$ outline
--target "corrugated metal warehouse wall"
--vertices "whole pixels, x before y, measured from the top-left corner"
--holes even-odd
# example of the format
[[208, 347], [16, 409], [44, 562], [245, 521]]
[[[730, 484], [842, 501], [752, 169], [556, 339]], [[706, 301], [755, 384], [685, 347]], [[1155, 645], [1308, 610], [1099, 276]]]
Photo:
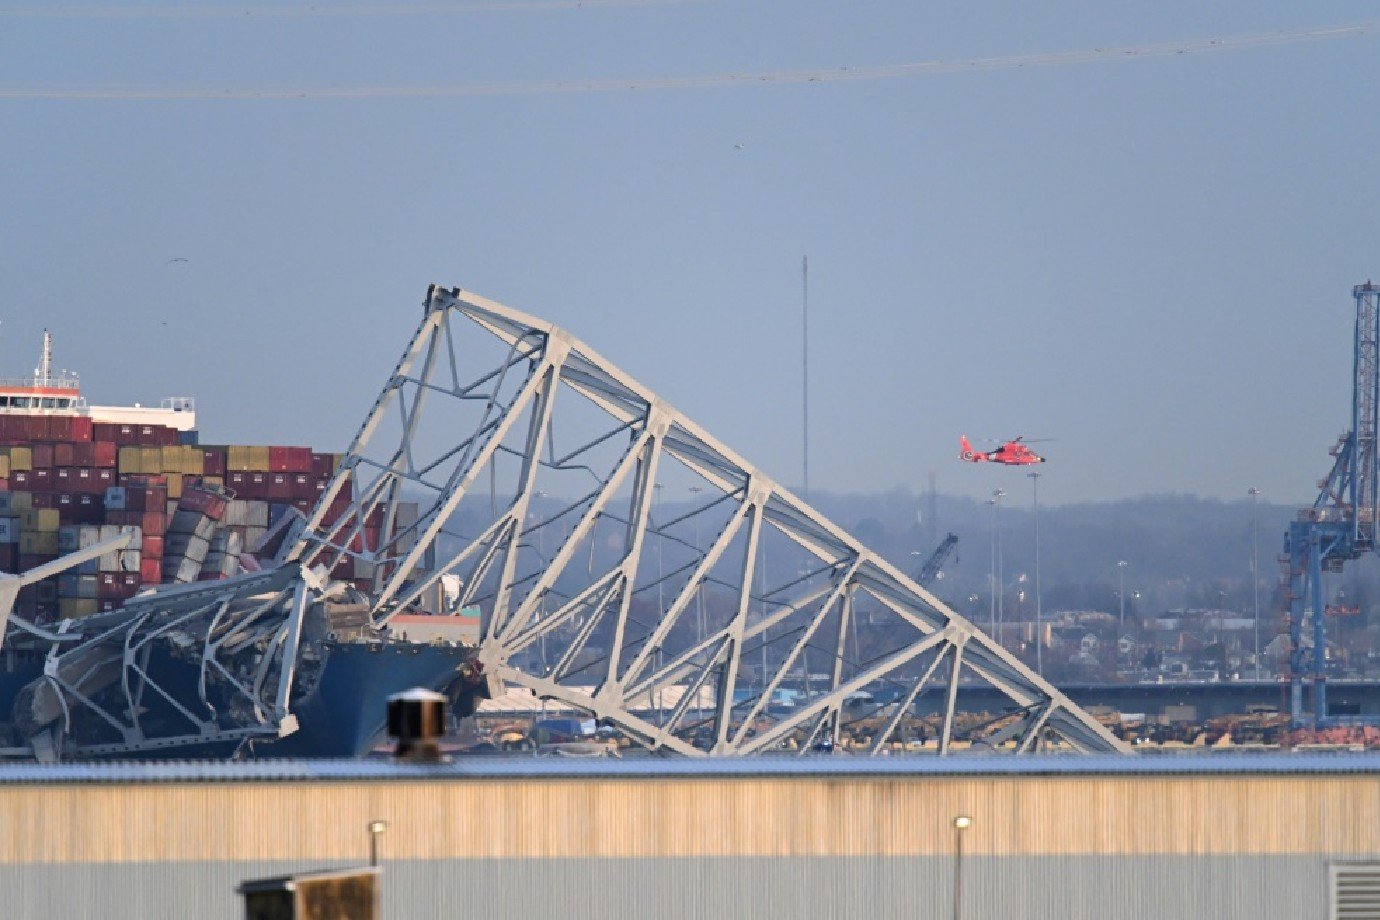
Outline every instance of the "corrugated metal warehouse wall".
[[385, 869], [385, 917], [398, 918], [460, 917], [889, 917], [952, 916], [959, 814], [973, 819], [963, 836], [962, 902], [964, 917], [1327, 917], [1329, 863], [1380, 859], [1380, 757], [1348, 758], [1265, 758], [1169, 764], [1138, 758], [1114, 762], [1037, 759], [1022, 770], [981, 762], [801, 760], [716, 764], [678, 762], [462, 764], [430, 770], [383, 765], [183, 765], [0, 769], [0, 887], [4, 918], [239, 917], [234, 887], [248, 878], [364, 862], [370, 820], [390, 823], [379, 843]]

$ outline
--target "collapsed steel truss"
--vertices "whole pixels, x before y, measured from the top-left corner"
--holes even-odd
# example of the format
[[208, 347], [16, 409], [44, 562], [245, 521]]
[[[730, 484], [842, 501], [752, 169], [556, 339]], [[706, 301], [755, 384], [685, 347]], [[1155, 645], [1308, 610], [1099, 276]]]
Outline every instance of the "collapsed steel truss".
[[[446, 587], [443, 613], [477, 605], [484, 617], [479, 657], [495, 691], [500, 680], [586, 711], [649, 748], [688, 754], [746, 754], [839, 741], [847, 725], [864, 723], [874, 753], [898, 737], [906, 714], [921, 694], [943, 693], [936, 734], [941, 754], [956, 748], [960, 691], [975, 684], [991, 685], [1012, 701], [998, 737], [1020, 752], [1053, 740], [1078, 750], [1128, 750], [1113, 735], [971, 623], [570, 334], [554, 325], [468, 292], [431, 288], [421, 323], [317, 506], [285, 557], [307, 568], [348, 566], [370, 580], [366, 595], [374, 628]], [[419, 502], [419, 519], [400, 527], [399, 503]], [[888, 687], [894, 697], [884, 705], [871, 704]]]
[[188, 747], [231, 753], [247, 740], [285, 737], [298, 729], [289, 698], [299, 687], [299, 643], [309, 604], [325, 597], [321, 576], [290, 565], [222, 581], [173, 588], [131, 600], [124, 608], [46, 631], [14, 615], [12, 645], [29, 651], [47, 648], [42, 677], [20, 690], [9, 717], [29, 746], [4, 752], [47, 759], [150, 753]]

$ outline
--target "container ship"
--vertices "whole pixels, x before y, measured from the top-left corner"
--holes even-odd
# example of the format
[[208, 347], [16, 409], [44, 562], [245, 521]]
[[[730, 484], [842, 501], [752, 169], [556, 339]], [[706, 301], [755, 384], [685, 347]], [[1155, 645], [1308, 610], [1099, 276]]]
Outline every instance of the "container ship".
[[[0, 572], [19, 574], [126, 533], [128, 548], [105, 554], [20, 589], [12, 612], [28, 623], [60, 632], [90, 617], [107, 618], [135, 598], [167, 586], [221, 580], [258, 570], [266, 539], [292, 510], [309, 515], [341, 462], [341, 455], [299, 446], [201, 444], [193, 397], [169, 397], [156, 406], [97, 406], [86, 403], [77, 375], [53, 371], [52, 336], [45, 330], [40, 362], [31, 378], [0, 380]], [[437, 618], [407, 636], [346, 631], [322, 641], [311, 653], [320, 670], [309, 694], [293, 704], [302, 727], [287, 739], [255, 747], [254, 753], [349, 757], [369, 751], [384, 730], [386, 696], [415, 685], [445, 690], [471, 661], [479, 627], [477, 612]], [[8, 640], [0, 660], [0, 733], [18, 741], [42, 676], [46, 649]], [[372, 573], [347, 559], [330, 572], [331, 578], [367, 590]], [[346, 490], [336, 496], [326, 518], [343, 513], [352, 497]], [[179, 752], [224, 755], [231, 751]]]

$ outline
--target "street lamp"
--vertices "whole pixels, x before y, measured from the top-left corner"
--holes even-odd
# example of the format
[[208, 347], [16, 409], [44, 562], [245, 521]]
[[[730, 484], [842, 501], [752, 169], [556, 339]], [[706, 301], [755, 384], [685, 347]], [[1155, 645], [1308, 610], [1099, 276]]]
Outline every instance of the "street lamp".
[[[996, 512], [994, 519], [996, 526], [997, 558], [997, 612], [998, 630], [1004, 633], [1004, 568], [1002, 536], [999, 520], [1000, 501], [1006, 494], [1003, 489], [996, 489], [994, 493]], [[1002, 640], [998, 638], [999, 645]]]
[[367, 830], [370, 836], [370, 867], [378, 867], [378, 847], [379, 837], [387, 831], [388, 827], [388, 823], [380, 820], [373, 820], [367, 826]]
[[1033, 471], [1026, 475], [1032, 480], [1034, 519], [1035, 596], [1036, 614], [1036, 656], [1037, 674], [1042, 675], [1042, 648], [1043, 642], [1041, 593], [1040, 582], [1040, 557], [1038, 483], [1041, 474]]
[[1252, 521], [1253, 539], [1252, 554], [1253, 616], [1255, 677], [1258, 681], [1261, 677], [1260, 664], [1259, 582], [1258, 561], [1258, 500], [1261, 490], [1256, 487], [1251, 487], [1248, 491], [1252, 501]]
[[972, 818], [966, 815], [959, 815], [954, 818], [952, 823], [955, 830], [955, 853], [953, 895], [953, 920], [961, 920], [962, 867], [963, 847], [963, 833], [972, 825]]
[[1000, 500], [1005, 494], [1004, 490], [998, 489], [992, 493], [993, 497], [985, 502], [993, 508], [993, 513], [991, 539], [991, 571], [989, 576], [991, 593], [990, 606], [990, 629], [992, 636], [996, 639], [999, 605], [998, 592], [1000, 569], [999, 512]]
[[1124, 559], [1117, 562], [1118, 573], [1119, 577], [1119, 588], [1118, 593], [1120, 609], [1119, 618], [1119, 631], [1118, 640], [1124, 632], [1125, 602], [1124, 576], [1127, 563]]
[[[703, 604], [703, 580], [696, 584], [696, 622], [697, 644], [703, 642], [706, 627]], [[703, 555], [700, 545], [700, 534], [699, 513], [698, 508], [694, 513], [694, 532], [695, 552]], [[703, 491], [702, 486], [692, 485], [688, 489], [692, 496], [692, 502], [697, 504], [699, 493]]]

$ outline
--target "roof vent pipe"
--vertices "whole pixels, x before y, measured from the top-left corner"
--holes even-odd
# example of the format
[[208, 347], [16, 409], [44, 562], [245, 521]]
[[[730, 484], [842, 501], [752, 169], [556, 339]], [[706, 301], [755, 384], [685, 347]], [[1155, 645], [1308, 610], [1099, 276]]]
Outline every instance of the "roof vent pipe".
[[437, 763], [443, 760], [437, 739], [444, 733], [448, 699], [442, 694], [421, 688], [412, 688], [389, 697], [387, 703], [388, 733], [397, 740], [395, 755], [396, 760], [420, 763]]

